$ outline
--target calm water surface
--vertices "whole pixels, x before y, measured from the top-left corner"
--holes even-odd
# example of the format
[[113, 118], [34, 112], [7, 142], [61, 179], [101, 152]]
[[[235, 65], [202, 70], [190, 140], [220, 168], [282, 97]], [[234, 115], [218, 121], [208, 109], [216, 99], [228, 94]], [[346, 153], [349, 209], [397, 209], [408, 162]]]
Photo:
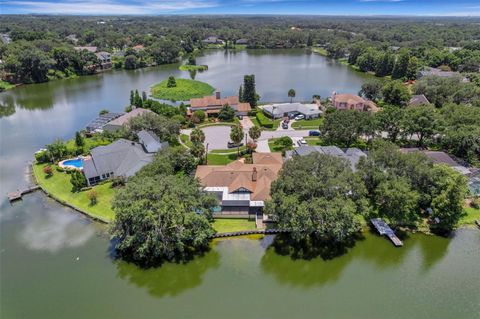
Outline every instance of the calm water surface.
[[[38, 193], [26, 196], [23, 201], [10, 205], [3, 194], [28, 183], [25, 167], [33, 152], [57, 137], [68, 138], [81, 129], [103, 108], [118, 112], [125, 107], [131, 88], [142, 90], [170, 75], [189, 77], [187, 72], [178, 71], [176, 66], [164, 66], [145, 70], [109, 72], [102, 75], [22, 87], [0, 94], [0, 190], [0, 318], [326, 318], [480, 318], [480, 232], [473, 230], [459, 230], [452, 239], [415, 235], [406, 239], [404, 248], [396, 249], [385, 240], [369, 234], [345, 255], [330, 261], [316, 260], [309, 261], [295, 260], [276, 254], [270, 246], [272, 238], [223, 240], [215, 243], [210, 252], [186, 265], [168, 264], [158, 269], [141, 270], [131, 265], [112, 260], [109, 241], [104, 226], [92, 222]], [[301, 51], [251, 51], [232, 54], [213, 52], [197, 59], [199, 63], [210, 65], [207, 72], [197, 74], [196, 78], [210, 83], [226, 94], [236, 94], [244, 74], [255, 73], [259, 92], [263, 101], [285, 101], [289, 87], [296, 89], [298, 100], [308, 100], [312, 94], [328, 95], [334, 90], [354, 93], [358, 91], [363, 80], [362, 75], [317, 55], [308, 55]]]

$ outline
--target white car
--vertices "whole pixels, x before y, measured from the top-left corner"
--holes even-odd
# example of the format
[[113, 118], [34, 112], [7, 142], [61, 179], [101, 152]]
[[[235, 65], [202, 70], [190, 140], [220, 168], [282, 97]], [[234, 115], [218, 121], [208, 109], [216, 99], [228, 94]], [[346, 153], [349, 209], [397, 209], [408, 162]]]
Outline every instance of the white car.
[[302, 114], [300, 114], [296, 116], [295, 119], [296, 120], [302, 120], [306, 117]]
[[300, 146], [306, 146], [309, 144], [303, 139], [301, 139], [296, 143]]

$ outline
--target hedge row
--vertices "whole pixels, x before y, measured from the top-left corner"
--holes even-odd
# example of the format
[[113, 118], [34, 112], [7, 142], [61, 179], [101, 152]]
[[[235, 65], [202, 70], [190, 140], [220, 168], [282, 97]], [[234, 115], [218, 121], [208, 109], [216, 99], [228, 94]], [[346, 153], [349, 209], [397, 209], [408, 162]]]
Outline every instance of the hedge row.
[[256, 114], [256, 118], [261, 126], [267, 128], [273, 128], [274, 126], [274, 121], [265, 116], [266, 115], [262, 113], [264, 112], [257, 112]]

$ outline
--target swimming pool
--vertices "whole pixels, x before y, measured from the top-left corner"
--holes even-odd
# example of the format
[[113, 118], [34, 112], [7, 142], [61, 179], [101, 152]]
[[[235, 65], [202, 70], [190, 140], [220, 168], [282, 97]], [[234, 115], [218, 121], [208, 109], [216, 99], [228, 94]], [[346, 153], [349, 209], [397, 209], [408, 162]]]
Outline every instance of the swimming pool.
[[67, 167], [71, 167], [81, 169], [83, 168], [83, 159], [81, 158], [75, 158], [77, 159], [72, 159], [66, 160], [62, 162], [62, 166]]

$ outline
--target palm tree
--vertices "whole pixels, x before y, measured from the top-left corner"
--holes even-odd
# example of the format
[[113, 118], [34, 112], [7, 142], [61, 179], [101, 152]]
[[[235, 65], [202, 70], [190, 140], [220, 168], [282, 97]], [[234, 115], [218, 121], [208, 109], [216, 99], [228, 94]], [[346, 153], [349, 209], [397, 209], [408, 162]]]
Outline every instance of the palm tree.
[[290, 89], [288, 92], [288, 95], [291, 99], [291, 104], [293, 101], [294, 96], [295, 98], [296, 93], [294, 89]]
[[231, 140], [237, 145], [237, 157], [239, 157], [239, 152], [240, 144], [243, 138], [243, 131], [240, 125], [239, 125], [232, 126], [232, 127], [230, 135]]

